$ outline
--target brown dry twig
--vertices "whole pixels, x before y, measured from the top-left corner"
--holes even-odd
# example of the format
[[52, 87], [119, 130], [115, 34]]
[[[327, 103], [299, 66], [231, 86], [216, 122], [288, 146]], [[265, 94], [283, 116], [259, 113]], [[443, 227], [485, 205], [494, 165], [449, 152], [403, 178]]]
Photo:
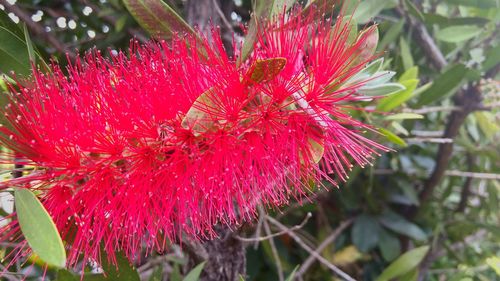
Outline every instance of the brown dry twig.
[[246, 242], [259, 242], [271, 239], [275, 237], [283, 235], [289, 233], [290, 231], [294, 231], [302, 228], [309, 220], [312, 216], [313, 215], [309, 212], [304, 219], [299, 225], [296, 225], [285, 230], [271, 234], [267, 234], [266, 236], [258, 236], [250, 238], [238, 236], [236, 238], [239, 240]]
[[[322, 241], [320, 245], [316, 248], [315, 253], [319, 254], [322, 251], [329, 245], [334, 242], [341, 233], [353, 223], [353, 219], [351, 218], [347, 220], [342, 222], [329, 236]], [[316, 260], [316, 256], [314, 255], [310, 255], [303, 263], [297, 271], [296, 273], [296, 277], [298, 278], [304, 274], [314, 262]]]
[[355, 279], [350, 276], [334, 265], [307, 245], [297, 234], [289, 230], [289, 228], [270, 216], [266, 216], [268, 221], [279, 229], [283, 231], [287, 231], [287, 234], [301, 247], [311, 255], [315, 257], [317, 260], [329, 268], [330, 270], [343, 279], [347, 281], [355, 281]]

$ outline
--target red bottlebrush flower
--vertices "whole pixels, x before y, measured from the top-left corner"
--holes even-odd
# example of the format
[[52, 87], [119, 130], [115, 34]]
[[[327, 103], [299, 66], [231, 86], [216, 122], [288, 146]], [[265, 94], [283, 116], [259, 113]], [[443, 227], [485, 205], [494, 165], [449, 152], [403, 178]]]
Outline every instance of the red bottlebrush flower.
[[[310, 192], [311, 181], [322, 187], [322, 180], [344, 179], [353, 162], [362, 165], [368, 164], [374, 153], [385, 148], [362, 136], [359, 131], [370, 128], [349, 116], [348, 110], [356, 109], [349, 103], [360, 99], [357, 91], [366, 81], [343, 85], [364, 67], [369, 59], [359, 56], [370, 32], [365, 32], [350, 44], [348, 23], [337, 22], [332, 28], [329, 20], [316, 22], [293, 15], [286, 22], [284, 15], [260, 29], [253, 52], [248, 60], [242, 63], [226, 55], [219, 36], [214, 31], [213, 42], [188, 37], [178, 37], [168, 44], [164, 42], [130, 47], [130, 58], [121, 53], [107, 60], [97, 52], [88, 53], [83, 59], [68, 67], [66, 74], [55, 64], [50, 75], [35, 71], [31, 81], [23, 84], [18, 91], [12, 90], [11, 102], [4, 110], [10, 125], [1, 128], [0, 141], [17, 154], [17, 163], [38, 167], [31, 174], [3, 183], [3, 187], [14, 186], [40, 191], [41, 199], [69, 248], [68, 266], [75, 265], [82, 257], [87, 260], [99, 260], [100, 245], [104, 246], [113, 261], [115, 251], [122, 250], [131, 260], [145, 247], [147, 251], [164, 249], [168, 240], [178, 241], [183, 234], [199, 239], [214, 237], [213, 225], [217, 223], [232, 225], [255, 216], [257, 205], [279, 206], [288, 202], [290, 196], [297, 197]], [[17, 221], [13, 220], [0, 231], [3, 239], [21, 238]], [[12, 155], [3, 155], [4, 162], [9, 163]]]

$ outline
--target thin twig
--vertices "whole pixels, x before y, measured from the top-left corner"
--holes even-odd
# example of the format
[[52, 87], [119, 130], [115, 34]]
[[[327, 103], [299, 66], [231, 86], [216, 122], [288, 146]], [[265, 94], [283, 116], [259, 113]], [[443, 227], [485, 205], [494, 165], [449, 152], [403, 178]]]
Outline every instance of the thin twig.
[[439, 137], [443, 135], [443, 131], [430, 131], [416, 130], [412, 130], [410, 133], [415, 136], [422, 137]]
[[[447, 170], [444, 172], [444, 176], [453, 176], [467, 178], [472, 178], [486, 180], [500, 180], [500, 174], [491, 173], [473, 172], [454, 170]], [[374, 170], [374, 175], [392, 175], [397, 173], [398, 171], [390, 169], [378, 169]], [[414, 171], [407, 172], [408, 175], [412, 175], [416, 174], [416, 170]]]
[[420, 137], [417, 137], [413, 138], [405, 138], [404, 140], [408, 142], [419, 143], [423, 143], [427, 142], [432, 143], [438, 143], [442, 144], [449, 143], [453, 143], [453, 139], [451, 138], [438, 138]]
[[[463, 111], [466, 107], [456, 106], [429, 106], [431, 107], [426, 107], [418, 109], [413, 109], [407, 108], [402, 110], [402, 112], [420, 114], [425, 114], [437, 112], [444, 112]], [[478, 111], [486, 111], [494, 109], [500, 107], [500, 102], [494, 102], [492, 103], [483, 105], [479, 104], [475, 107], [468, 107], [467, 108], [468, 109], [472, 109]]]
[[426, 107], [417, 109], [413, 109], [407, 108], [402, 110], [402, 112], [412, 113], [419, 114], [425, 114], [437, 112], [442, 112], [457, 111], [462, 110], [462, 108], [457, 106], [429, 106], [431, 107]]
[[[2, 277], [3, 277], [9, 281], [15, 281], [24, 280], [24, 275], [20, 273], [11, 272], [7, 271], [7, 269], [4, 265], [0, 264], [0, 268]], [[22, 276], [18, 278], [17, 276]]]
[[267, 220], [278, 228], [284, 231], [287, 231], [287, 234], [300, 246], [310, 254], [314, 256], [317, 260], [326, 266], [336, 274], [341, 277], [345, 280], [350, 281], [355, 281], [355, 279], [350, 276], [334, 265], [311, 248], [296, 234], [287, 227], [275, 219], [267, 215]]
[[454, 170], [449, 170], [445, 172], [445, 175], [449, 176], [453, 176], [471, 178], [481, 179], [488, 180], [500, 180], [500, 174], [489, 173], [471, 172], [462, 171]]
[[[464, 184], [461, 191], [460, 200], [457, 206], [456, 211], [458, 213], [465, 211], [471, 191], [472, 182], [473, 178], [468, 176], [465, 180]], [[474, 155], [471, 153], [467, 153], [466, 160], [468, 169], [473, 169], [474, 165], [475, 159]]]
[[[275, 260], [275, 264], [278, 275], [279, 281], [284, 281], [284, 277], [283, 270], [279, 254], [275, 244], [273, 238], [269, 238], [269, 242], [273, 256]], [[269, 225], [268, 220], [264, 220], [263, 223], [264, 230], [267, 236], [271, 236], [272, 233]], [[262, 216], [265, 216], [265, 212], [263, 210], [260, 206], [259, 211]]]
[[[265, 214], [261, 215], [259, 215], [258, 223], [257, 224], [254, 237], [257, 238], [261, 236], [262, 228], [263, 223], [265, 219]], [[258, 247], [259, 243], [256, 238], [256, 240], [253, 247], [254, 247], [255, 251]]]
[[226, 27], [229, 31], [233, 31], [233, 27], [231, 23], [228, 20], [224, 13], [221, 9], [218, 3], [217, 4], [217, 0], [212, 0], [216, 11], [219, 15]]
[[[319, 255], [321, 251], [322, 251], [329, 245], [334, 242], [341, 233], [348, 227], [352, 224], [353, 220], [354, 219], [350, 218], [339, 225], [327, 238], [322, 241], [320, 245], [316, 248], [315, 252]], [[315, 255], [310, 255], [304, 262], [297, 271], [296, 273], [296, 277], [298, 278], [304, 274], [314, 262], [316, 259]]]
[[283, 235], [288, 233], [288, 232], [297, 230], [302, 228], [309, 220], [312, 216], [312, 215], [309, 211], [306, 216], [302, 222], [298, 225], [291, 227], [285, 231], [282, 231], [264, 236], [259, 236], [252, 238], [243, 237], [239, 236], [235, 237], [239, 240], [247, 242], [259, 242], [274, 238], [275, 237]]

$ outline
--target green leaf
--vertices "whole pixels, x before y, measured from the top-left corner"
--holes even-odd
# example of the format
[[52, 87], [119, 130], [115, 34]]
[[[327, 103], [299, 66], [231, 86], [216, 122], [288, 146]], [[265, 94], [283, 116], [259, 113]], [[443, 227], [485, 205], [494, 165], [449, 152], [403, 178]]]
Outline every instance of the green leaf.
[[486, 259], [486, 264], [492, 269], [496, 272], [497, 276], [500, 276], [500, 257], [493, 256]]
[[19, 25], [12, 21], [10, 17], [8, 16], [7, 12], [1, 9], [0, 10], [0, 26], [3, 27], [8, 30], [15, 34], [17, 37], [22, 38], [23, 36], [23, 32]]
[[451, 4], [475, 7], [485, 9], [493, 8], [497, 8], [497, 4], [498, 5], [496, 0], [445, 0], [445, 2], [447, 2]]
[[397, 3], [397, 1], [377, 0], [367, 0], [360, 2], [355, 11], [353, 15], [353, 19], [355, 19], [358, 24], [364, 24], [370, 21], [374, 17], [380, 13], [383, 9], [394, 7]]
[[60, 269], [59, 271], [58, 269], [57, 275], [55, 281], [80, 281], [80, 277], [64, 269]]
[[23, 24], [23, 27], [24, 37], [28, 53], [28, 58], [29, 56], [30, 63], [35, 64], [38, 62], [43, 66], [45, 70], [50, 71], [50, 68], [43, 58], [40, 54], [40, 53], [36, 51], [32, 41], [29, 34], [26, 24]]
[[388, 120], [398, 120], [415, 119], [423, 119], [424, 117], [423, 115], [412, 113], [399, 113], [388, 116], [387, 116], [383, 119]]
[[403, 28], [405, 20], [401, 20], [394, 24], [386, 31], [380, 42], [377, 50], [380, 51], [384, 50], [389, 43], [394, 42], [401, 32]]
[[417, 8], [413, 2], [409, 0], [405, 0], [405, 3], [408, 8], [408, 9], [410, 13], [411, 14], [417, 18], [421, 21], [424, 22], [425, 20], [423, 15], [421, 11]]
[[[113, 280], [128, 281], [140, 281], [139, 275], [135, 268], [130, 263], [128, 259], [120, 252], [116, 252], [116, 266], [110, 263], [105, 255], [102, 254], [102, 262], [101, 266], [106, 274], [106, 278], [104, 280], [115, 281]], [[99, 275], [94, 276], [100, 278], [105, 276]], [[101, 252], [104, 253], [104, 249], [102, 249]], [[87, 279], [84, 280], [87, 281]], [[103, 279], [98, 279], [99, 280]]]
[[389, 262], [393, 260], [401, 254], [401, 247], [400, 242], [398, 237], [392, 234], [385, 230], [381, 229], [379, 233], [379, 239], [378, 246], [381, 252], [383, 259]]
[[360, 88], [359, 87], [358, 93], [367, 96], [382, 96], [392, 94], [405, 89], [405, 88], [402, 84], [396, 83], [387, 83], [385, 84], [373, 86], [364, 86]]
[[261, 23], [265, 20], [272, 17], [278, 10], [274, 8], [276, 2], [282, 2], [282, 0], [256, 0], [254, 12], [251, 18], [243, 44], [241, 51], [241, 56], [238, 62], [240, 64], [246, 60], [252, 51], [257, 38], [257, 34]]
[[111, 277], [107, 278], [104, 274], [91, 274], [87, 272], [83, 275], [83, 280], [81, 276], [73, 273], [69, 271], [64, 269], [60, 269], [57, 273], [55, 281], [113, 281], [117, 279], [111, 279]]
[[28, 30], [26, 24], [23, 24], [23, 29], [28, 52], [28, 56], [31, 63], [36, 63], [36, 57], [32, 42], [30, 38]]
[[[312, 0], [307, 3], [301, 14], [304, 16], [306, 16], [310, 15], [311, 11], [315, 13], [315, 18], [323, 16], [332, 10], [334, 7], [338, 2], [337, 0]], [[350, 14], [348, 13], [343, 13], [346, 14]]]
[[29, 189], [15, 189], [14, 193], [17, 218], [22, 232], [33, 252], [45, 262], [50, 265], [58, 267], [64, 267], [66, 262], [66, 254], [62, 240], [55, 225], [50, 216], [42, 204], [34, 194]]
[[366, 82], [365, 86], [375, 86], [384, 84], [388, 82], [396, 73], [397, 72], [389, 71], [379, 71], [372, 75], [372, 76], [370, 80]]
[[156, 1], [148, 0], [123, 0], [126, 7], [131, 14], [142, 27], [149, 32], [152, 36], [156, 36], [160, 38], [169, 39], [176, 33], [195, 34], [194, 30], [166, 3], [161, 0]]
[[409, 45], [403, 37], [400, 37], [400, 42], [399, 42], [402, 60], [403, 62], [404, 69], [407, 70], [413, 67], [414, 66], [414, 62], [410, 49]]
[[452, 43], [456, 43], [468, 40], [480, 34], [483, 30], [482, 28], [477, 26], [471, 25], [462, 25], [458, 26], [452, 26], [439, 30], [436, 34], [437, 39], [442, 41]]
[[274, 4], [272, 8], [271, 14], [272, 16], [277, 15], [283, 12], [285, 7], [286, 7], [286, 10], [288, 10], [293, 6], [296, 1], [297, 0], [274, 0]]
[[358, 216], [354, 222], [351, 233], [351, 239], [353, 243], [360, 251], [365, 253], [376, 247], [379, 241], [379, 233], [381, 228], [376, 218], [368, 215], [363, 214]]
[[296, 271], [297, 271], [299, 267], [298, 264], [286, 279], [285, 281], [293, 281], [295, 277]]
[[408, 130], [405, 128], [399, 123], [395, 121], [394, 121], [390, 123], [392, 124], [391, 125], [397, 132], [406, 136], [410, 135], [409, 134]]
[[379, 58], [369, 63], [361, 72], [364, 76], [362, 79], [365, 79], [373, 75], [379, 71], [382, 67], [384, 60], [384, 58]]
[[115, 23], [115, 28], [116, 32], [122, 32], [125, 27], [126, 23], [127, 23], [128, 15], [124, 14], [124, 15], [118, 18]]
[[484, 18], [478, 17], [457, 17], [449, 18], [441, 15], [435, 14], [424, 14], [424, 18], [425, 18], [424, 22], [429, 25], [436, 24], [442, 27], [461, 25], [474, 25], [483, 26], [489, 22], [489, 20]]
[[417, 79], [419, 71], [418, 66], [413, 66], [405, 71], [399, 78], [398, 80], [400, 83], [406, 81], [406, 80]]
[[492, 140], [495, 135], [496, 134], [500, 131], [500, 127], [496, 122], [496, 118], [494, 114], [490, 112], [482, 111], [476, 111], [475, 113], [474, 111], [474, 116], [479, 126], [479, 127], [488, 140]]
[[462, 64], [455, 64], [449, 68], [443, 73], [434, 79], [433, 83], [430, 88], [423, 92], [420, 97], [418, 101], [417, 106], [421, 106], [426, 105], [432, 102], [437, 102], [453, 93], [457, 88], [461, 86], [466, 75], [468, 71], [467, 67]]
[[417, 192], [413, 186], [408, 184], [399, 184], [398, 186], [401, 191], [403, 192], [404, 196], [408, 199], [410, 203], [416, 206], [419, 206], [420, 204], [419, 198]]
[[415, 268], [402, 275], [399, 279], [399, 281], [417, 281], [418, 279], [419, 274], [418, 267], [415, 267]]
[[[347, 43], [350, 44], [351, 44], [356, 41], [356, 39], [358, 35], [358, 27], [357, 23], [353, 20], [351, 16], [343, 16], [341, 20], [342, 22], [341, 29], [343, 29], [343, 27], [347, 26], [347, 31], [348, 29], [349, 33], [347, 37]], [[336, 27], [331, 27], [334, 28]]]
[[38, 61], [46, 70], [50, 69], [38, 51], [36, 51], [28, 33], [27, 27], [23, 24], [23, 30], [18, 25], [11, 21], [7, 14], [2, 10], [0, 10], [0, 70], [6, 73], [13, 70], [17, 74], [26, 76], [31, 74], [31, 62], [34, 63], [38, 60]]
[[487, 59], [483, 62], [482, 69], [484, 72], [488, 71], [500, 63], [500, 44], [495, 47], [490, 49], [486, 52], [485, 56]]
[[429, 246], [423, 246], [411, 250], [402, 255], [387, 267], [375, 281], [388, 281], [397, 277], [403, 276], [405, 274], [409, 272], [413, 269], [417, 267], [426, 255], [429, 250]]
[[383, 128], [379, 128], [379, 132], [386, 137], [389, 141], [402, 147], [406, 147], [407, 145], [407, 143], [402, 139], [390, 131]]
[[29, 58], [26, 45], [23, 39], [19, 37], [14, 33], [4, 27], [0, 26], [0, 62], [1, 60], [0, 69], [1, 71], [7, 73], [10, 71], [13, 71], [17, 74], [28, 76], [31, 72], [31, 67], [29, 62]]
[[202, 271], [206, 263], [206, 261], [199, 264], [195, 267], [184, 277], [183, 281], [198, 281]]
[[379, 222], [383, 225], [389, 229], [393, 231], [407, 236], [413, 239], [421, 241], [425, 240], [428, 236], [417, 225], [410, 222], [401, 216], [393, 212], [389, 211], [385, 211], [382, 215], [378, 217]]
[[149, 279], [149, 281], [162, 281], [163, 279], [163, 268], [161, 264], [160, 266], [156, 267], [156, 268], [153, 272]]

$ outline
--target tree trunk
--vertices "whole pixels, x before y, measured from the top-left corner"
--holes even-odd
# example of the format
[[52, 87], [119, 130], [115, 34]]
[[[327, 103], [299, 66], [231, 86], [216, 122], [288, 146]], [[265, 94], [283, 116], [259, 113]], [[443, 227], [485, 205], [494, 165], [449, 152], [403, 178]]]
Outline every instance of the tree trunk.
[[[220, 225], [215, 228], [220, 237], [197, 246], [204, 248], [200, 249], [208, 259], [203, 271], [200, 281], [238, 281], [240, 276], [245, 277], [246, 265], [245, 247], [241, 241], [235, 238], [235, 234], [232, 230], [225, 226]], [[227, 9], [219, 9], [225, 5], [230, 5], [229, 1], [211, 0], [188, 0], [185, 7], [186, 17], [189, 24], [205, 34], [210, 38], [211, 26], [221, 26], [221, 15]], [[221, 30], [223, 38], [231, 37], [230, 30], [223, 26]], [[196, 263], [200, 261], [200, 257], [192, 256], [191, 259]]]

